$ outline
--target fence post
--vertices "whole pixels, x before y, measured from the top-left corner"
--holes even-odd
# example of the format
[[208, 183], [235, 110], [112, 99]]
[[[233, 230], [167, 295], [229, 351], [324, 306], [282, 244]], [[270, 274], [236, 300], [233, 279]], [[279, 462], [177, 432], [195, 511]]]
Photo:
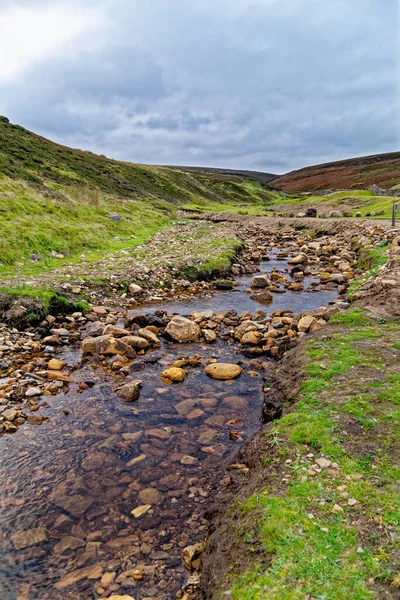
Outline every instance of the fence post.
[[396, 215], [398, 208], [398, 203], [396, 199], [394, 202], [393, 200], [392, 213], [392, 226], [395, 227], [396, 223]]

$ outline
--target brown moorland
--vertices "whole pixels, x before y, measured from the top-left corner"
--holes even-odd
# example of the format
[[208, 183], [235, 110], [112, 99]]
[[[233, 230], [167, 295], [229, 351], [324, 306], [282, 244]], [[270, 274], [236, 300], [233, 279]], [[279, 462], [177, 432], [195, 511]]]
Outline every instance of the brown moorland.
[[400, 152], [389, 153], [367, 156], [307, 167], [288, 173], [269, 182], [271, 187], [288, 192], [314, 192], [318, 190], [329, 189], [335, 190], [342, 189], [365, 189], [374, 183], [384, 188], [389, 188], [396, 185], [400, 182]]

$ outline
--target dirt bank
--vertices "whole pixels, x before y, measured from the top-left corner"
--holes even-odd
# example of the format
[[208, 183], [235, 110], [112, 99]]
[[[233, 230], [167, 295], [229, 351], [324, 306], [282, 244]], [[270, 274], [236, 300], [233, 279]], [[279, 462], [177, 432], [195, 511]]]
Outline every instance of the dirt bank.
[[[270, 598], [277, 599], [330, 598], [399, 598], [398, 529], [394, 515], [399, 491], [395, 466], [400, 454], [397, 433], [398, 423], [399, 335], [400, 294], [399, 241], [394, 240], [387, 264], [355, 294], [356, 300], [351, 308], [335, 316], [326, 327], [305, 337], [279, 361], [273, 378], [267, 378], [262, 417], [263, 429], [244, 445], [229, 467], [230, 484], [215, 497], [207, 512], [210, 524], [207, 547], [202, 557], [202, 598], [209, 600], [230, 597], [240, 600]], [[339, 538], [348, 540], [339, 548], [332, 549]], [[329, 541], [320, 540], [321, 534]]]

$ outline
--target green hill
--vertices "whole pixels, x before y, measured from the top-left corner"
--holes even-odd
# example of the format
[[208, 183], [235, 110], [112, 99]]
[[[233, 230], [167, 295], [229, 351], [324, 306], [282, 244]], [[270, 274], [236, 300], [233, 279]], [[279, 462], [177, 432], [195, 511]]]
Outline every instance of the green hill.
[[[0, 222], [2, 233], [0, 240], [0, 263], [4, 266], [28, 259], [33, 252], [48, 256], [54, 252], [75, 256], [84, 251], [113, 249], [141, 243], [174, 217], [177, 208], [184, 205], [193, 208], [220, 205], [264, 205], [275, 201], [276, 194], [267, 189], [259, 182], [235, 175], [201, 171], [185, 171], [174, 168], [134, 164], [110, 159], [85, 151], [59, 145], [8, 121], [5, 117], [0, 117]], [[111, 213], [117, 213], [121, 221], [110, 220]]]

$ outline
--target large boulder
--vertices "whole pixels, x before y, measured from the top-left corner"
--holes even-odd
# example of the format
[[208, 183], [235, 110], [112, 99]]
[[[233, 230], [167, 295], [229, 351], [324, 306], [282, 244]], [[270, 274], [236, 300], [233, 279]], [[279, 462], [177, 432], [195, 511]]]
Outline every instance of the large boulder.
[[315, 208], [308, 208], [305, 212], [305, 216], [307, 217], [316, 218], [317, 216], [317, 209]]
[[198, 340], [201, 334], [200, 327], [194, 322], [186, 318], [178, 316], [174, 316], [168, 324], [165, 331], [173, 340], [180, 342], [190, 342]]
[[317, 322], [317, 320], [314, 316], [310, 315], [306, 315], [301, 318], [300, 319], [298, 323], [297, 328], [299, 332], [307, 332], [313, 324]]

